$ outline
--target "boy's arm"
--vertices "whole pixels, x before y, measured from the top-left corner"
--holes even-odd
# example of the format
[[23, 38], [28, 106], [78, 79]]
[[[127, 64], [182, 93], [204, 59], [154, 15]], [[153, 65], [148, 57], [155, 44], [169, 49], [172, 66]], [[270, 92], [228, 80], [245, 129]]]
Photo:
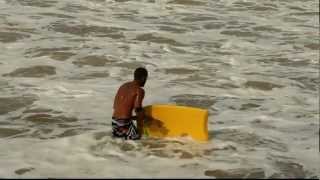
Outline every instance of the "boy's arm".
[[143, 134], [143, 127], [144, 123], [143, 125], [144, 119], [144, 111], [142, 105], [142, 104], [144, 97], [145, 93], [143, 89], [139, 89], [137, 93], [137, 95], [135, 101], [134, 108], [135, 106], [135, 112], [137, 116], [137, 126], [138, 132], [140, 136]]

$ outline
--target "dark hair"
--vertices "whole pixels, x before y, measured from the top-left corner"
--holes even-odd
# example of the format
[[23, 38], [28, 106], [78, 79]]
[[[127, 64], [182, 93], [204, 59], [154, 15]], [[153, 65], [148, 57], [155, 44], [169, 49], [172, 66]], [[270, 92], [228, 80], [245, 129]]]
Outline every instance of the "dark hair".
[[142, 79], [147, 78], [148, 74], [148, 72], [145, 68], [141, 67], [137, 68], [134, 72], [134, 80], [144, 80]]

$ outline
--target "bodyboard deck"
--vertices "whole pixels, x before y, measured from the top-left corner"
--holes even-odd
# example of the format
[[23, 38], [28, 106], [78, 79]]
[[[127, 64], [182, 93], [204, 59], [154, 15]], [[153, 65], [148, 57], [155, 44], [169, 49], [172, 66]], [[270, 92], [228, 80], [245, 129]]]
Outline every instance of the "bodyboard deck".
[[144, 125], [144, 135], [148, 137], [164, 138], [167, 137], [175, 137], [188, 136], [196, 140], [203, 141], [208, 141], [208, 129], [207, 125], [208, 119], [208, 111], [204, 109], [197, 108], [184, 106], [170, 105], [149, 105], [144, 108], [146, 116], [146, 119]]

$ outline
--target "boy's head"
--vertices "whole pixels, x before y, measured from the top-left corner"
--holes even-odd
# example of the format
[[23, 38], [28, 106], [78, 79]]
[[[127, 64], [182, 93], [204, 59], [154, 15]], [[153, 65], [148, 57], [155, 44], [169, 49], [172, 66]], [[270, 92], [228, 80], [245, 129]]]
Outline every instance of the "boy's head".
[[134, 72], [134, 80], [136, 80], [142, 88], [144, 86], [148, 76], [148, 73], [146, 69], [142, 67], [137, 68]]

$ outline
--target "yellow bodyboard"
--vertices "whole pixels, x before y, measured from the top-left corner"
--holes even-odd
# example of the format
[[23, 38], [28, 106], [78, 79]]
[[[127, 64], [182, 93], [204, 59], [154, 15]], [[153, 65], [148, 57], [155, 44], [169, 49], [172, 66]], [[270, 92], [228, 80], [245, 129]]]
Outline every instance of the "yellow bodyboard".
[[208, 119], [208, 110], [197, 108], [184, 106], [170, 105], [151, 105], [144, 108], [146, 116], [146, 119], [144, 125], [144, 136], [161, 138], [168, 137], [174, 137], [189, 136], [196, 140], [203, 141], [208, 141], [208, 125], [207, 127]]

